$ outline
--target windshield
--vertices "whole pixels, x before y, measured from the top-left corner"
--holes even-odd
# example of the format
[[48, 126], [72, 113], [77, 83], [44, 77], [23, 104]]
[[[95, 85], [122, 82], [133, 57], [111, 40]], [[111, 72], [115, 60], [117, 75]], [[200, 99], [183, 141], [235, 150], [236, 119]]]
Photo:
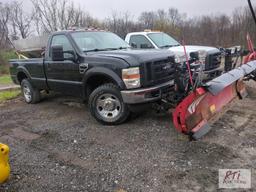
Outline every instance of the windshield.
[[109, 32], [75, 32], [71, 34], [74, 40], [80, 49], [85, 52], [92, 51], [114, 50], [117, 49], [124, 49], [129, 47], [129, 45], [123, 40], [118, 36], [113, 33]]
[[151, 33], [147, 35], [149, 36], [148, 37], [160, 48], [169, 47], [178, 46], [180, 45], [179, 42], [178, 42], [174, 39], [165, 33]]

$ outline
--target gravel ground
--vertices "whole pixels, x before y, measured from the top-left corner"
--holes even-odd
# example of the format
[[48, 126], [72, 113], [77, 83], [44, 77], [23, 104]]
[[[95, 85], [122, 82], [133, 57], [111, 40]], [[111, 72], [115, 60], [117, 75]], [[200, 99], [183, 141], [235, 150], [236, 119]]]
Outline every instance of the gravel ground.
[[170, 115], [158, 115], [151, 111], [137, 117], [123, 125], [106, 127], [99, 124], [90, 116], [87, 106], [72, 98], [57, 96], [48, 96], [40, 103], [36, 105], [27, 105], [19, 98], [0, 105], [0, 141], [9, 145], [11, 149], [10, 160], [12, 171], [10, 180], [0, 187], [0, 191], [66, 191], [111, 192], [140, 191], [144, 192], [177, 191], [226, 191], [218, 189], [218, 168], [244, 168], [252, 170], [252, 189], [247, 191], [256, 191], [256, 171], [256, 133], [255, 124], [256, 90], [251, 88], [249, 97], [233, 106], [220, 120], [213, 125], [213, 130], [198, 142], [189, 142], [186, 138], [175, 131], [172, 124]]

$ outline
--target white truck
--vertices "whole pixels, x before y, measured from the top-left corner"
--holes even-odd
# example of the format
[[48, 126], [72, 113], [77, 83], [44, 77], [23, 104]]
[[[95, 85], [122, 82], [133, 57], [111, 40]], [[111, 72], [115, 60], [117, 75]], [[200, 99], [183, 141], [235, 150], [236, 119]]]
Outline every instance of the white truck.
[[[133, 48], [138, 49], [167, 49], [174, 53], [176, 58], [176, 63], [184, 63], [186, 60], [183, 46], [176, 40], [174, 38], [163, 32], [146, 30], [142, 32], [133, 32], [126, 35], [125, 41], [130, 44]], [[217, 76], [223, 71], [223, 67], [222, 62], [223, 61], [221, 52], [218, 48], [212, 47], [201, 46], [187, 45], [186, 50], [189, 57], [193, 53], [198, 52], [200, 60], [202, 64], [204, 73], [210, 78]]]

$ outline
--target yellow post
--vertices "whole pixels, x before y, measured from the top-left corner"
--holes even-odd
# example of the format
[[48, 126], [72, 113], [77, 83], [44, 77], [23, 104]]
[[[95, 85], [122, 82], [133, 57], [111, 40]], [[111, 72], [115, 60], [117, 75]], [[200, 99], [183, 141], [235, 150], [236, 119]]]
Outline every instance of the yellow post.
[[1, 184], [7, 181], [10, 175], [10, 171], [9, 158], [9, 147], [7, 145], [0, 143], [0, 184]]

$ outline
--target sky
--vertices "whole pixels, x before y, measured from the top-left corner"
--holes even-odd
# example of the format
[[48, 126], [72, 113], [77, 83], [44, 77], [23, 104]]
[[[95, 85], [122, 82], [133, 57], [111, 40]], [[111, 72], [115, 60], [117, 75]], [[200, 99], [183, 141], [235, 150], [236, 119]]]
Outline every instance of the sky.
[[[230, 14], [237, 8], [247, 6], [247, 0], [73, 0], [75, 4], [80, 5], [81, 8], [89, 12], [93, 16], [100, 19], [103, 19], [111, 15], [112, 11], [121, 12], [125, 12], [127, 11], [136, 19], [142, 11], [154, 11], [158, 9], [166, 9], [170, 7], [176, 8], [182, 13], [186, 13], [188, 17], [197, 16], [208, 14], [214, 14], [223, 13]], [[23, 5], [27, 10], [31, 9], [31, 5], [30, 0], [23, 0]], [[9, 2], [14, 0], [0, 0], [0, 2]], [[252, 4], [256, 5], [256, 0], [252, 0]]]

